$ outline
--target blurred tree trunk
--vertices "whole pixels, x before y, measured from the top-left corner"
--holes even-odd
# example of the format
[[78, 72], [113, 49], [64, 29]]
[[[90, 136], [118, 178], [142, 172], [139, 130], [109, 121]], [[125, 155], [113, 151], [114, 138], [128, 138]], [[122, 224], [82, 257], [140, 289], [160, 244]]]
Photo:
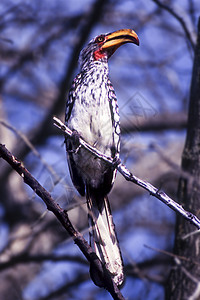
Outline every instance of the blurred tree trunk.
[[[190, 95], [189, 113], [188, 117], [187, 134], [185, 146], [182, 157], [182, 166], [183, 174], [179, 181], [179, 187], [178, 191], [179, 199], [184, 208], [195, 214], [200, 218], [200, 20], [199, 18], [198, 31], [198, 35], [195, 53], [192, 77]], [[195, 231], [194, 227], [182, 218], [178, 216], [177, 221], [175, 243], [175, 253], [178, 257], [174, 259], [175, 264], [171, 272], [166, 290], [167, 299], [172, 299], [181, 300], [188, 299], [192, 300], [196, 299], [200, 299], [200, 234], [189, 234]]]

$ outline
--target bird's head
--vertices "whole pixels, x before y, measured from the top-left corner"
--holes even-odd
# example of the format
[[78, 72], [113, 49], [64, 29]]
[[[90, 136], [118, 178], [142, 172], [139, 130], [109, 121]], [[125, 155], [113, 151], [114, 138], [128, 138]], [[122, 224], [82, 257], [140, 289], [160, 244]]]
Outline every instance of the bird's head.
[[122, 29], [120, 30], [106, 34], [102, 34], [98, 36], [91, 40], [87, 46], [81, 51], [80, 58], [80, 62], [81, 66], [87, 64], [87, 65], [91, 62], [95, 61], [99, 61], [106, 62], [111, 55], [122, 45], [126, 43], [133, 43], [139, 46], [139, 39], [137, 35], [133, 30], [129, 29]]

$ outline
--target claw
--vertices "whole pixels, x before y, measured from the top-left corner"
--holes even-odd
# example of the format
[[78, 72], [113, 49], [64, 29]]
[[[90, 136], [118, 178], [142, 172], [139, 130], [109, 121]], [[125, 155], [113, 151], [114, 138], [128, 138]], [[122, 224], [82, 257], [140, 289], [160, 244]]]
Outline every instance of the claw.
[[79, 145], [76, 149], [70, 150], [67, 151], [70, 153], [72, 153], [77, 154], [79, 150], [81, 147], [81, 145]]
[[79, 132], [73, 129], [72, 132], [71, 138], [73, 142], [73, 145], [77, 148], [68, 150], [66, 150], [70, 153], [72, 153], [77, 154], [80, 148], [81, 148], [80, 139], [80, 134], [78, 133]]
[[120, 158], [115, 156], [113, 159], [112, 163], [114, 170], [120, 163], [121, 165], [121, 159]]

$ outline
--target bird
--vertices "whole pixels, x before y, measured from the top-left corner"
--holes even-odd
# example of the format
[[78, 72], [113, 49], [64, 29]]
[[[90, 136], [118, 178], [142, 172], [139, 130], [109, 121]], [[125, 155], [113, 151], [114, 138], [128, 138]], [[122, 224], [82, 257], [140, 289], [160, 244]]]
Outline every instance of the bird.
[[[112, 84], [109, 78], [108, 60], [121, 45], [128, 43], [132, 43], [139, 46], [139, 38], [135, 31], [131, 29], [122, 29], [109, 33], [101, 34], [91, 40], [80, 53], [79, 58], [80, 71], [73, 81], [67, 97], [66, 106], [65, 123], [73, 132], [73, 139], [65, 138], [67, 157], [69, 169], [72, 181], [75, 187], [81, 196], [86, 196], [88, 211], [89, 239], [91, 247], [101, 261], [106, 267], [110, 274], [114, 283], [118, 286], [122, 285], [124, 281], [124, 270], [122, 258], [116, 233], [108, 197], [109, 192], [112, 188], [116, 175], [116, 169], [80, 146], [78, 142], [80, 137], [103, 154], [108, 156], [115, 160], [119, 159], [120, 147], [120, 123], [119, 110], [116, 95]], [[103, 286], [103, 282], [99, 277], [95, 269], [91, 264], [90, 271], [91, 277], [97, 286]]]

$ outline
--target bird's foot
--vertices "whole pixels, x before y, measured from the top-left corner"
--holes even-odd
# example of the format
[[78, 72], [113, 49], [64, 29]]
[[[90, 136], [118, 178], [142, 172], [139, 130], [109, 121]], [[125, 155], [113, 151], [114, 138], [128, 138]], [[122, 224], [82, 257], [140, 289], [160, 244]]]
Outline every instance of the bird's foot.
[[114, 169], [117, 168], [118, 165], [121, 164], [121, 159], [118, 157], [114, 157], [112, 163], [112, 165]]
[[74, 145], [75, 149], [68, 150], [68, 152], [72, 153], [77, 154], [80, 148], [81, 148], [80, 139], [80, 134], [78, 133], [79, 132], [73, 129], [72, 132], [71, 138], [73, 142], [73, 147]]

